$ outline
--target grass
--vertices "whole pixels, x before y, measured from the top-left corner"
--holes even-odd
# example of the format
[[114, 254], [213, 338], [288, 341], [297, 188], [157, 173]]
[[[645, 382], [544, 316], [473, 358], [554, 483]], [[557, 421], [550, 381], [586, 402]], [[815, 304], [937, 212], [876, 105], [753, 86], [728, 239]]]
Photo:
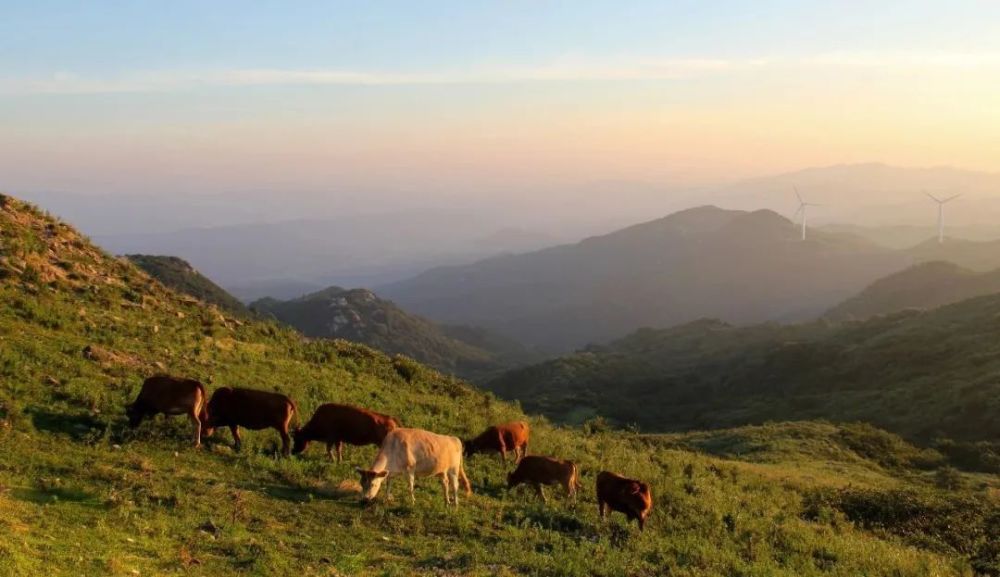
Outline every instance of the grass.
[[[563, 427], [523, 414], [520, 408], [414, 362], [343, 341], [311, 341], [269, 322], [240, 322], [164, 288], [130, 264], [102, 254], [70, 229], [7, 197], [0, 212], [0, 426], [0, 575], [252, 575], [256, 576], [405, 575], [777, 575], [971, 575], [974, 570], [997, 574], [958, 526], [953, 541], [927, 541], [922, 526], [890, 527], [870, 525], [868, 517], [847, 518], [851, 501], [823, 493], [856, 484], [888, 499], [898, 490], [960, 508], [972, 498], [987, 515], [997, 507], [995, 478], [959, 473], [962, 489], [940, 489], [933, 474], [905, 459], [894, 465], [841, 444], [836, 454], [810, 452], [837, 437], [837, 426], [826, 424], [783, 425], [773, 430], [706, 433], [739, 436], [728, 445], [769, 443], [749, 458], [704, 439]], [[418, 481], [417, 502], [411, 506], [400, 483], [392, 489], [396, 497], [365, 508], [356, 499], [354, 466], [368, 466], [376, 449], [349, 447], [344, 464], [330, 463], [318, 447], [295, 459], [277, 458], [278, 437], [273, 431], [247, 432], [243, 453], [234, 454], [224, 431], [200, 450], [189, 448], [189, 424], [181, 418], [158, 418], [134, 431], [124, 428], [123, 406], [134, 396], [144, 376], [162, 370], [203, 379], [209, 386], [238, 385], [280, 390], [296, 398], [304, 420], [321, 402], [350, 402], [399, 416], [406, 425], [467, 437], [492, 422], [529, 417], [533, 430], [531, 452], [575, 459], [582, 468], [584, 489], [576, 504], [558, 497], [545, 507], [526, 491], [506, 492], [502, 465], [494, 457], [478, 455], [465, 464], [476, 493], [453, 512], [446, 509], [436, 480]], [[644, 533], [617, 516], [601, 522], [593, 496], [594, 475], [603, 467], [649, 480], [656, 506]], [[56, 261], [73, 262], [71, 277]], [[908, 449], [888, 443], [891, 451], [908, 455]]]

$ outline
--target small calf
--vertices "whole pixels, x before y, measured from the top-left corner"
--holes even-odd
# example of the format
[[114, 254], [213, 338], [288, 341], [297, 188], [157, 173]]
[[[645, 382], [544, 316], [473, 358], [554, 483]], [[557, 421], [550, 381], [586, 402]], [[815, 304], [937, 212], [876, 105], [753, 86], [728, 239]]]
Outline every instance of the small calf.
[[507, 451], [512, 451], [517, 464], [526, 454], [530, 433], [528, 423], [521, 421], [516, 421], [490, 427], [473, 439], [464, 442], [466, 457], [477, 453], [494, 452], [499, 453], [501, 460], [506, 463]]
[[208, 422], [206, 426], [206, 435], [211, 436], [217, 427], [229, 427], [233, 436], [235, 450], [239, 451], [242, 446], [239, 427], [255, 430], [273, 428], [277, 430], [282, 440], [282, 454], [286, 456], [290, 454], [290, 445], [289, 426], [296, 413], [295, 404], [288, 396], [278, 393], [250, 389], [224, 387], [215, 391], [208, 404]]
[[319, 407], [306, 425], [292, 433], [294, 440], [293, 454], [301, 454], [312, 440], [326, 443], [327, 455], [332, 459], [332, 448], [336, 446], [338, 464], [342, 459], [342, 449], [345, 442], [354, 446], [373, 445], [381, 445], [387, 434], [400, 426], [395, 418], [361, 408], [346, 405], [327, 403]]
[[155, 375], [145, 380], [137, 397], [134, 402], [126, 406], [126, 414], [130, 428], [137, 428], [145, 418], [151, 418], [157, 414], [172, 415], [187, 414], [194, 424], [194, 447], [200, 447], [202, 428], [207, 419], [206, 402], [207, 398], [204, 385], [197, 380], [161, 375]]
[[511, 489], [522, 483], [533, 485], [543, 502], [548, 502], [543, 489], [543, 485], [560, 485], [564, 487], [568, 497], [575, 500], [577, 490], [579, 486], [577, 467], [573, 462], [550, 457], [533, 455], [523, 457], [515, 470], [508, 475], [508, 489]]
[[649, 485], [640, 481], [623, 477], [612, 472], [601, 471], [596, 478], [596, 492], [600, 516], [605, 519], [607, 509], [624, 513], [629, 520], [636, 520], [640, 530], [644, 530], [644, 525], [652, 507], [652, 499]]

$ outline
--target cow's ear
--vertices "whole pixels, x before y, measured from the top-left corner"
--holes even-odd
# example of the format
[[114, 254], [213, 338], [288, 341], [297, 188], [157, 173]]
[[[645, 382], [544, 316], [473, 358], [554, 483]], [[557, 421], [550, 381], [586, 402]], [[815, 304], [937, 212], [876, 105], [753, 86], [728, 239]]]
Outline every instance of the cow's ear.
[[359, 467], [356, 467], [356, 472], [361, 475], [363, 475], [368, 472], [367, 471]]
[[376, 478], [377, 477], [385, 477], [388, 475], [388, 471], [381, 471], [377, 473], [375, 473]]

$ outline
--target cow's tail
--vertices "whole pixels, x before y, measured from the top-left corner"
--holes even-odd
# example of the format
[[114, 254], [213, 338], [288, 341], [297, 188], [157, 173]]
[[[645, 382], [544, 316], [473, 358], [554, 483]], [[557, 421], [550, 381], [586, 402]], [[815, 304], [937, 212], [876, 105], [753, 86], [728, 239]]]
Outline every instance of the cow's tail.
[[575, 490], [581, 490], [583, 487], [580, 481], [580, 476], [579, 469], [575, 463], [573, 465], [573, 481]]
[[201, 403], [197, 415], [198, 419], [203, 426], [206, 425], [209, 417], [208, 408], [209, 399], [204, 384], [199, 381], [195, 381], [197, 386], [197, 390], [201, 398]]
[[[288, 402], [290, 406], [291, 414], [289, 420], [289, 430], [298, 430], [300, 426], [299, 410], [294, 400], [288, 397]], [[294, 420], [294, 426], [292, 423]]]
[[464, 468], [464, 461], [459, 468], [459, 480], [465, 490], [466, 496], [470, 496], [472, 493], [471, 483], [466, 475]]

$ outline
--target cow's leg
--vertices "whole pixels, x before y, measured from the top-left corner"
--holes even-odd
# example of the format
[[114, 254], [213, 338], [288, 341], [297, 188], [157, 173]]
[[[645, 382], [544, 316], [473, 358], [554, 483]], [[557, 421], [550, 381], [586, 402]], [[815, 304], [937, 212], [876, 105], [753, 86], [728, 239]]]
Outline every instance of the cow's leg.
[[343, 441], [338, 441], [336, 445], [337, 453], [337, 462], [341, 464], [343, 457], [342, 458], [343, 445]]
[[539, 483], [535, 483], [535, 486], [538, 497], [539, 496], [543, 503], [547, 503], [547, 498], [544, 492], [544, 490], [541, 484]]
[[392, 474], [386, 476], [385, 482], [385, 486], [386, 498], [388, 501], [392, 501], [393, 497], [391, 493], [390, 484], [392, 478]]
[[451, 504], [451, 499], [449, 493], [449, 486], [450, 482], [447, 473], [442, 473], [440, 476], [443, 492], [445, 500], [446, 508]]
[[242, 442], [238, 426], [234, 425], [230, 425], [230, 430], [234, 440], [234, 450], [237, 452], [241, 451], [242, 447]]
[[193, 407], [191, 411], [187, 414], [194, 425], [194, 447], [197, 448], [201, 446], [201, 439], [202, 423], [198, 416], [198, 407]]
[[415, 502], [415, 474], [412, 470], [407, 473], [408, 474], [409, 492], [411, 504]]
[[464, 475], [461, 469], [454, 471], [451, 477], [451, 481], [454, 498], [454, 504], [457, 509], [458, 506], [460, 481]]
[[283, 428], [279, 428], [278, 431], [282, 441], [282, 455], [286, 457], [290, 456], [291, 446], [291, 440], [290, 436], [288, 432], [288, 428], [287, 423]]
[[334, 443], [330, 442], [326, 442], [326, 454], [328, 458], [332, 461], [334, 458], [333, 451]]
[[501, 462], [504, 467], [505, 469], [506, 467], [506, 450], [505, 448], [501, 446], [499, 453]]
[[598, 500], [599, 510], [599, 514], [602, 520], [606, 518], [606, 503], [602, 500]]

